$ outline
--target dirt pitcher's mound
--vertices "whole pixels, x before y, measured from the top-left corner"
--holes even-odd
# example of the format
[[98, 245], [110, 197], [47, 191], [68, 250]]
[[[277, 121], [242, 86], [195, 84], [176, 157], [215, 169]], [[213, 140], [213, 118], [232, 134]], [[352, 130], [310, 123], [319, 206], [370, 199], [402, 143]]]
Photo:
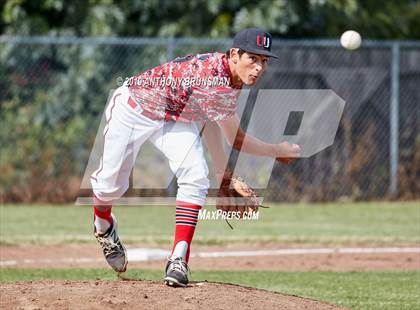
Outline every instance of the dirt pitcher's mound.
[[261, 290], [233, 285], [207, 282], [193, 283], [188, 288], [170, 288], [159, 282], [145, 281], [33, 281], [29, 282], [20, 282], [0, 285], [0, 309], [137, 309], [253, 309], [345, 309], [340, 307], [312, 300]]

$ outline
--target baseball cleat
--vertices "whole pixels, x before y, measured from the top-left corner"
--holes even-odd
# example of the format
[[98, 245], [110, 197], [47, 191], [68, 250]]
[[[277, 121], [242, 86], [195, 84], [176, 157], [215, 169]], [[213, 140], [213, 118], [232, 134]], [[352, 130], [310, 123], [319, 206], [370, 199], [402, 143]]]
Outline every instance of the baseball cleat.
[[96, 227], [94, 231], [94, 234], [102, 249], [106, 260], [108, 263], [116, 272], [121, 273], [126, 271], [127, 264], [128, 262], [126, 249], [120, 241], [117, 232], [117, 222], [115, 216], [111, 214], [113, 221], [107, 232], [101, 235], [101, 234], [96, 233]]
[[185, 263], [181, 257], [176, 257], [178, 258], [168, 260], [165, 271], [166, 275], [164, 279], [165, 284], [169, 286], [176, 287], [186, 287], [189, 281], [188, 276], [189, 269], [187, 264]]

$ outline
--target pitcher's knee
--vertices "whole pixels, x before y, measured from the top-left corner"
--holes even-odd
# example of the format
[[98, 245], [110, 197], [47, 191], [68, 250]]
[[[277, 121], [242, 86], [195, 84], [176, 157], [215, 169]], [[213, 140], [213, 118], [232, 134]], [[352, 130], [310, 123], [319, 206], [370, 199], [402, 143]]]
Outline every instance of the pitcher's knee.
[[199, 205], [204, 206], [208, 192], [208, 189], [210, 185], [209, 179], [205, 176], [194, 178], [178, 178], [178, 185], [177, 200]]
[[127, 184], [116, 185], [112, 186], [108, 186], [105, 184], [99, 184], [94, 180], [93, 179], [91, 183], [92, 185], [92, 189], [95, 196], [99, 199], [103, 201], [111, 202], [110, 201], [118, 199], [122, 197], [122, 196], [127, 190], [129, 186], [127, 182]]

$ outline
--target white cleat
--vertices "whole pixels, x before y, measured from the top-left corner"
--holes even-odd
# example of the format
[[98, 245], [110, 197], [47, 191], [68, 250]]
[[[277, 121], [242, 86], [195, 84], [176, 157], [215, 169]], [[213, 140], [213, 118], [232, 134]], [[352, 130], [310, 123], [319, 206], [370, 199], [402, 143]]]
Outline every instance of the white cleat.
[[117, 222], [115, 216], [111, 214], [113, 221], [111, 225], [108, 229], [104, 234], [100, 234], [96, 233], [96, 227], [94, 231], [94, 234], [102, 249], [106, 260], [111, 267], [117, 272], [120, 273], [125, 272], [128, 262], [126, 249], [120, 241], [117, 232]]

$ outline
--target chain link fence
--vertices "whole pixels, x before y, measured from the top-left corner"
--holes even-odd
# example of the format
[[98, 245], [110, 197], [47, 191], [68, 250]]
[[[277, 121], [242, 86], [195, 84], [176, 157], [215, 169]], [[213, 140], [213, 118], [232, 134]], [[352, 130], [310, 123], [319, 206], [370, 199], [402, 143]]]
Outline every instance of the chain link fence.
[[[178, 56], [213, 51], [225, 52], [229, 47], [232, 40], [133, 38], [4, 37], [0, 41], [0, 198], [2, 202], [40, 201], [59, 202], [73, 201], [79, 194], [80, 182], [84, 172], [110, 89], [115, 89], [121, 78], [128, 77]], [[289, 166], [276, 165], [264, 196], [273, 201], [326, 201], [343, 199], [368, 200], [393, 198], [418, 199], [420, 195], [420, 42], [365, 41], [361, 49], [354, 52], [344, 51], [336, 41], [276, 40], [272, 48], [279, 56], [279, 61], [271, 61], [268, 71], [258, 83], [255, 89], [331, 89], [347, 102], [334, 145], [308, 159], [300, 160]]]

